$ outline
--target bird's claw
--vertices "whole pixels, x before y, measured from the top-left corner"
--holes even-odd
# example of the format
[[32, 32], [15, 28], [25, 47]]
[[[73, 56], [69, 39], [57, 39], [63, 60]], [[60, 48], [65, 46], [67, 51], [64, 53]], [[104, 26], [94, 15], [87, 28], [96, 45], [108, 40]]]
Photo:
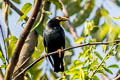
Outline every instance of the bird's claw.
[[45, 58], [49, 55], [46, 53], [43, 55], [44, 57]]
[[61, 56], [61, 54], [62, 50], [60, 49], [58, 49], [57, 52], [59, 55], [60, 58]]

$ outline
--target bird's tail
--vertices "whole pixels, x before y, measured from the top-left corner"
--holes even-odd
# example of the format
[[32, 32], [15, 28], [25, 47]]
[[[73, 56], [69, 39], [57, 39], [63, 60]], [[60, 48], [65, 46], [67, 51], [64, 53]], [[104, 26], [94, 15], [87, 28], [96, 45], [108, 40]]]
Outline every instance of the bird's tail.
[[54, 66], [53, 62], [50, 56], [48, 56], [48, 58], [52, 66], [53, 68]]
[[60, 54], [56, 54], [58, 57], [54, 57], [54, 71], [57, 72], [64, 72], [64, 67], [63, 60], [63, 56], [59, 57], [59, 55]]

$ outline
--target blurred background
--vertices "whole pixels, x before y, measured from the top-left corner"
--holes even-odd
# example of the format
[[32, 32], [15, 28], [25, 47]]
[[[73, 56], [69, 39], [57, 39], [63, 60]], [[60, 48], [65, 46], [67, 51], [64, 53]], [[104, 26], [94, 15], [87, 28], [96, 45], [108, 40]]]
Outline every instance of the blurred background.
[[[70, 21], [63, 24], [63, 27], [65, 31], [66, 39], [66, 48], [69, 47], [75, 46], [81, 43], [82, 44], [91, 42], [104, 41], [109, 41], [120, 40], [120, 10], [120, 0], [62, 0], [62, 3], [57, 0], [48, 0], [51, 1], [47, 3], [47, 7], [49, 15], [47, 15], [41, 28], [36, 29], [36, 32], [39, 34], [38, 39], [38, 45], [37, 45], [30, 61], [29, 60], [29, 64], [36, 59], [45, 53], [43, 44], [42, 43], [43, 38], [42, 37], [42, 33], [47, 23], [47, 21], [55, 16], [66, 16], [70, 18]], [[78, 71], [76, 71], [76, 74], [69, 70], [80, 69], [78, 70], [82, 69], [81, 73], [83, 71], [86, 79], [87, 80], [88, 78], [94, 71], [95, 66], [101, 63], [107, 53], [109, 53], [112, 48], [112, 55], [110, 54], [109, 58], [104, 62], [102, 66], [105, 66], [100, 70], [103, 70], [103, 72], [99, 72], [95, 74], [94, 80], [105, 80], [104, 77], [105, 76], [110, 79], [113, 79], [118, 73], [119, 75], [120, 65], [120, 55], [119, 50], [120, 52], [120, 46], [118, 45], [112, 46], [114, 45], [107, 45], [109, 46], [103, 45], [98, 45], [94, 46], [90, 46], [79, 48], [78, 48], [71, 50], [65, 52], [65, 57], [64, 59], [66, 71], [65, 70], [66, 75], [70, 76], [66, 76], [67, 80], [75, 80], [79, 79], [80, 80], [79, 75], [77, 75]], [[6, 28], [5, 17], [5, 9], [4, 4], [2, 0], [0, 0], [0, 23], [2, 27], [0, 31], [0, 49], [1, 51], [4, 55], [6, 57], [5, 52], [6, 54], [5, 44], [4, 44], [7, 37], [7, 41], [9, 41], [8, 50], [8, 59], [10, 60], [15, 47], [16, 42], [20, 35], [24, 27], [25, 23], [25, 21], [21, 19], [19, 15], [14, 10], [9, 7], [7, 18], [8, 22], [9, 30]], [[27, 71], [26, 76], [29, 80], [39, 80], [43, 78], [43, 77], [47, 80], [53, 80], [61, 76], [60, 74], [57, 74], [53, 72], [53, 68], [52, 67], [47, 59], [44, 59]], [[22, 9], [23, 6], [27, 3], [31, 4], [33, 8], [34, 2], [33, 0], [10, 0], [17, 8]], [[0, 55], [0, 65], [1, 71], [4, 76], [5, 72], [5, 67], [8, 66], [4, 64], [5, 62], [1, 54]], [[30, 7], [30, 11], [25, 15], [30, 16], [32, 9]], [[91, 64], [95, 61], [93, 60], [96, 60], [95, 64]], [[87, 72], [85, 68], [89, 68]], [[75, 67], [78, 63], [79, 66]], [[8, 37], [9, 34], [9, 39]]]

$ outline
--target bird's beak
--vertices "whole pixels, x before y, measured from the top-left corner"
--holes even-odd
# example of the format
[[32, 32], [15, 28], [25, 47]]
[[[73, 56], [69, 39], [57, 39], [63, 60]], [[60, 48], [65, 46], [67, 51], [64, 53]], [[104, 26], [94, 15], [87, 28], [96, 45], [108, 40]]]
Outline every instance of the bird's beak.
[[70, 19], [66, 17], [62, 17], [62, 19], [60, 20], [64, 21], [68, 21]]
[[61, 26], [64, 22], [69, 20], [69, 18], [65, 17], [60, 17], [62, 18], [60, 22], [60, 24]]

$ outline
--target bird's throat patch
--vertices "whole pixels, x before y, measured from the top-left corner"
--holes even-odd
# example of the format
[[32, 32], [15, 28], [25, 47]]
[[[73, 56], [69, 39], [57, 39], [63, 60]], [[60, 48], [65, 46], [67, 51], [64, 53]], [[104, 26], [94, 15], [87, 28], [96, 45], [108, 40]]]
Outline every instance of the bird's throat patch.
[[64, 23], [64, 21], [60, 21], [60, 25]]

